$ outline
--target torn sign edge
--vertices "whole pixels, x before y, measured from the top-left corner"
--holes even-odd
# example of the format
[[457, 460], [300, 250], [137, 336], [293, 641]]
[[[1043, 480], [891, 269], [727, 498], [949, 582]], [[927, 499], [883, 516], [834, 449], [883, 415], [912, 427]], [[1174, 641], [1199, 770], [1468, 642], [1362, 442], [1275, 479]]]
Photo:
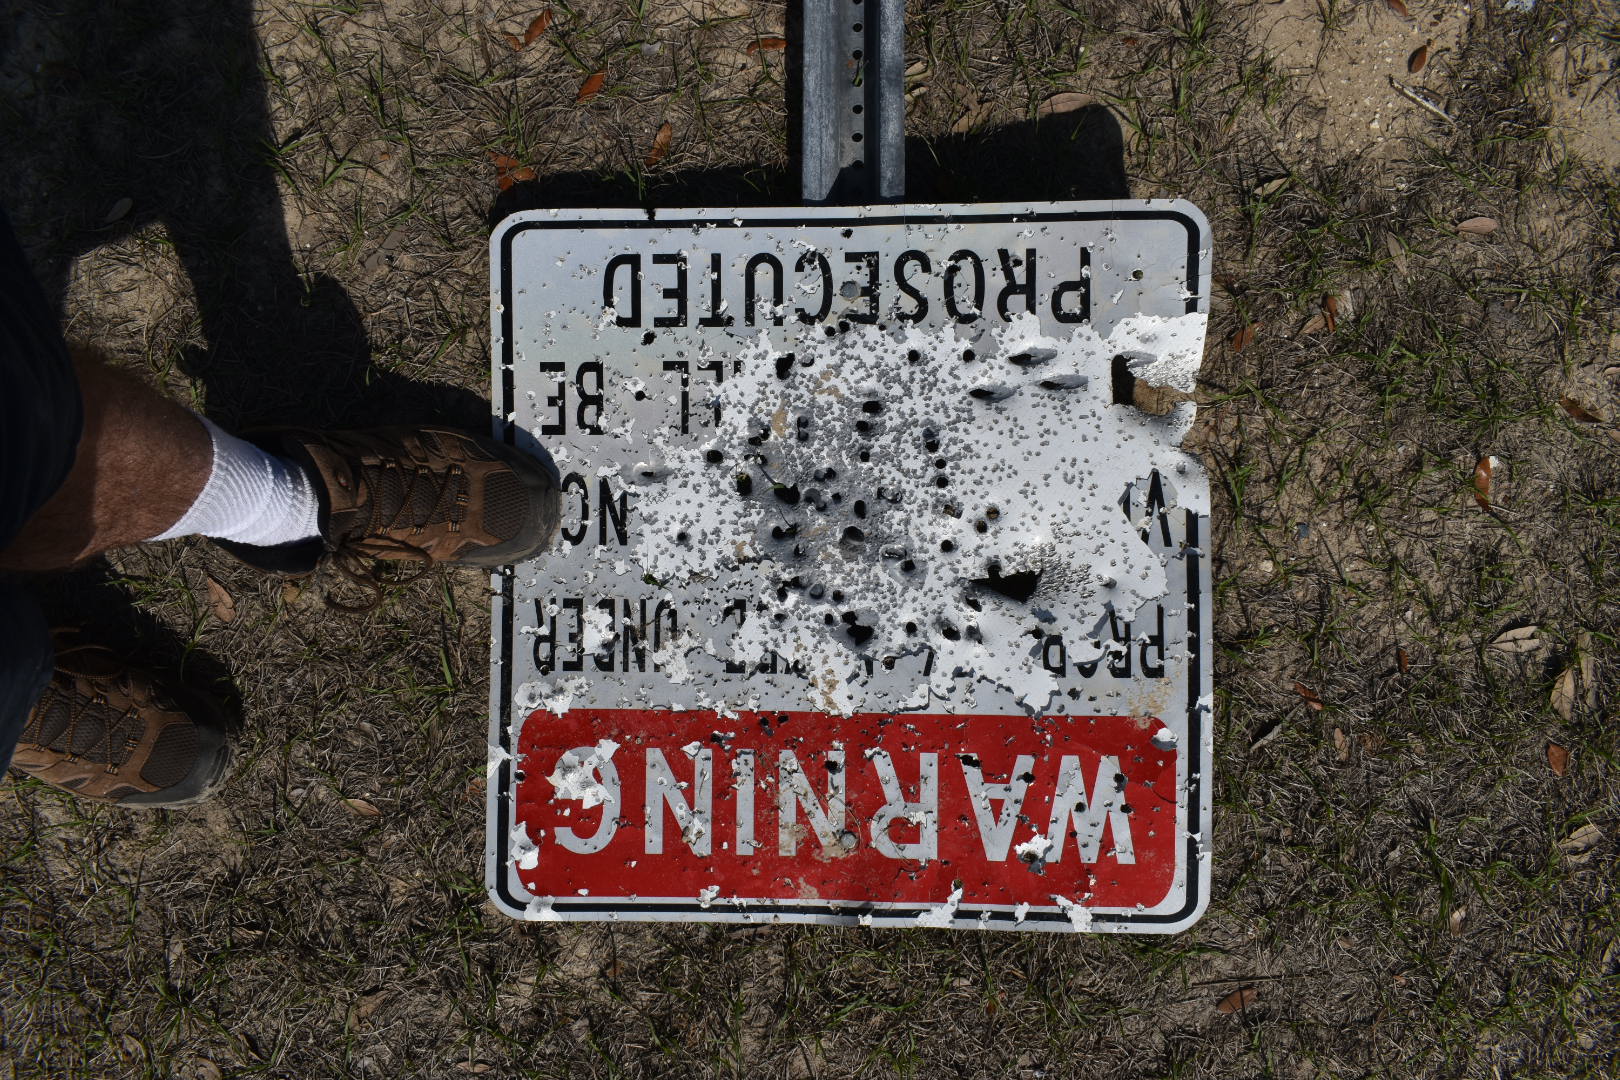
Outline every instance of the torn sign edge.
[[[1202, 212], [1183, 200], [1121, 200], [1109, 202], [898, 206], [866, 217], [843, 207], [644, 210], [608, 209], [530, 211], [505, 218], [491, 236], [492, 404], [492, 434], [509, 445], [516, 445], [513, 327], [512, 243], [523, 231], [539, 228], [729, 228], [814, 223], [821, 225], [914, 224], [967, 221], [1032, 222], [1147, 218], [1181, 223], [1188, 238], [1186, 311], [1207, 311], [1210, 280], [1209, 226]], [[492, 574], [492, 657], [496, 670], [490, 689], [491, 782], [486, 787], [486, 884], [492, 904], [512, 918], [551, 921], [721, 922], [751, 924], [791, 923], [916, 927], [918, 917], [938, 910], [936, 905], [722, 899], [703, 904], [700, 897], [619, 899], [533, 896], [519, 884], [508, 847], [515, 800], [517, 761], [511, 756], [521, 718], [514, 716], [511, 680], [515, 631], [515, 574], [510, 565]], [[1183, 840], [1169, 897], [1184, 901], [1174, 911], [1088, 908], [1089, 919], [1076, 919], [1060, 904], [1049, 909], [1019, 905], [961, 905], [947, 925], [952, 928], [1061, 932], [1176, 933], [1196, 923], [1208, 907], [1211, 873], [1213, 744], [1212, 667], [1205, 654], [1212, 636], [1211, 598], [1205, 584], [1208, 517], [1187, 509], [1186, 549], [1182, 557], [1188, 572], [1188, 749], [1178, 809], [1178, 834]]]

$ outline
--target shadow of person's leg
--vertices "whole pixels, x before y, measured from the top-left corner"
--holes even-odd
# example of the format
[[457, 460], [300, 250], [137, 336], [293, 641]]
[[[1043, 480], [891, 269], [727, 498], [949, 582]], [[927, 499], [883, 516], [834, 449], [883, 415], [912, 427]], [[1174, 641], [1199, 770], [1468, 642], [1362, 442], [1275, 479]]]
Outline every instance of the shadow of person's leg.
[[24, 8], [0, 26], [0, 137], [8, 147], [8, 168], [0, 178], [0, 203], [7, 205], [51, 300], [61, 308], [73, 259], [134, 230], [161, 223], [194, 289], [206, 348], [182, 353], [182, 364], [205, 388], [205, 411], [228, 428], [268, 425], [353, 426], [438, 417], [487, 424], [487, 404], [465, 390], [404, 379], [373, 368], [362, 320], [343, 289], [330, 279], [302, 272], [288, 239], [273, 158], [276, 141], [265, 90], [264, 59], [248, 0], [147, 0], [139, 5], [102, 0], [63, 0]]

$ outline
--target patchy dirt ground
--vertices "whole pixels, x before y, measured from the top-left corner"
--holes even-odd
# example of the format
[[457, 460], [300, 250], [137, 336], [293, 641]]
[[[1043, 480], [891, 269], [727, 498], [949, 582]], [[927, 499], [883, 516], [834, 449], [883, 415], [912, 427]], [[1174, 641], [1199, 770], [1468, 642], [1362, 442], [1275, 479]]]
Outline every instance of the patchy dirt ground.
[[[918, 198], [1181, 196], [1198, 202], [1215, 226], [1218, 283], [1194, 442], [1217, 486], [1218, 767], [1215, 904], [1195, 930], [1169, 940], [677, 927], [532, 928], [488, 913], [481, 884], [488, 599], [479, 576], [443, 574], [399, 588], [377, 613], [341, 618], [307, 591], [258, 580], [192, 541], [122, 552], [45, 590], [57, 619], [78, 622], [237, 701], [245, 729], [233, 788], [207, 808], [142, 816], [87, 809], [27, 782], [0, 788], [0, 1077], [701, 1076], [1135, 1077], [1247, 1076], [1600, 1077], [1620, 1071], [1616, 632], [1620, 625], [1620, 361], [1616, 347], [1620, 13], [1611, 3], [1160, 3], [946, 0], [912, 5], [908, 25], [908, 189]], [[516, 206], [793, 203], [789, 51], [750, 46], [793, 31], [781, 4], [663, 0], [554, 4], [552, 25], [522, 45], [543, 5], [430, 0], [341, 3], [13, 0], [0, 22], [1, 196], [75, 338], [94, 343], [225, 423], [350, 423], [438, 416], [487, 423], [486, 237], [492, 221]], [[1039, 105], [1058, 92], [1088, 93], [1103, 109], [1041, 116]], [[234, 621], [213, 612], [209, 575], [235, 596]], [[661, 162], [643, 164], [666, 121], [674, 136]], [[1245, 987], [1245, 1010], [1215, 1008]]]

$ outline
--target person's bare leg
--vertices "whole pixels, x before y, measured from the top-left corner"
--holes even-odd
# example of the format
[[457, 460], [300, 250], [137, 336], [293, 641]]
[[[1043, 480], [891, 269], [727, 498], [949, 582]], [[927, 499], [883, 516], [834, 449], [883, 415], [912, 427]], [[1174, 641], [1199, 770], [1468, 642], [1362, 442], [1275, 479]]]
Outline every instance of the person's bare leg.
[[86, 351], [75, 350], [74, 361], [84, 405], [84, 427], [73, 467], [61, 489], [37, 511], [11, 545], [0, 552], [0, 570], [33, 571], [63, 569], [111, 548], [133, 544], [160, 534], [181, 519], [209, 479], [213, 461], [210, 434], [196, 416], [131, 375], [113, 368]]

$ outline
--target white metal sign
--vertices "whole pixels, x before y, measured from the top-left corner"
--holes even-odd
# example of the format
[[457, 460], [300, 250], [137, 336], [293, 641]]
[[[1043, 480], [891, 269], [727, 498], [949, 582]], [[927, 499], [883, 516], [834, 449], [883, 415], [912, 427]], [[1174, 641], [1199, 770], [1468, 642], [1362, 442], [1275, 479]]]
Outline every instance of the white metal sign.
[[1190, 401], [1155, 416], [1115, 399], [1129, 379], [1192, 391], [1206, 331], [1208, 224], [1188, 203], [1149, 202], [527, 213], [506, 219], [491, 241], [494, 389], [507, 436], [553, 462], [563, 496], [563, 529], [551, 554], [495, 577], [488, 875], [495, 902], [517, 918], [831, 922], [1050, 930], [1175, 931], [1195, 921], [1207, 900], [1211, 744], [1206, 474], [1178, 445], [1194, 416]]

